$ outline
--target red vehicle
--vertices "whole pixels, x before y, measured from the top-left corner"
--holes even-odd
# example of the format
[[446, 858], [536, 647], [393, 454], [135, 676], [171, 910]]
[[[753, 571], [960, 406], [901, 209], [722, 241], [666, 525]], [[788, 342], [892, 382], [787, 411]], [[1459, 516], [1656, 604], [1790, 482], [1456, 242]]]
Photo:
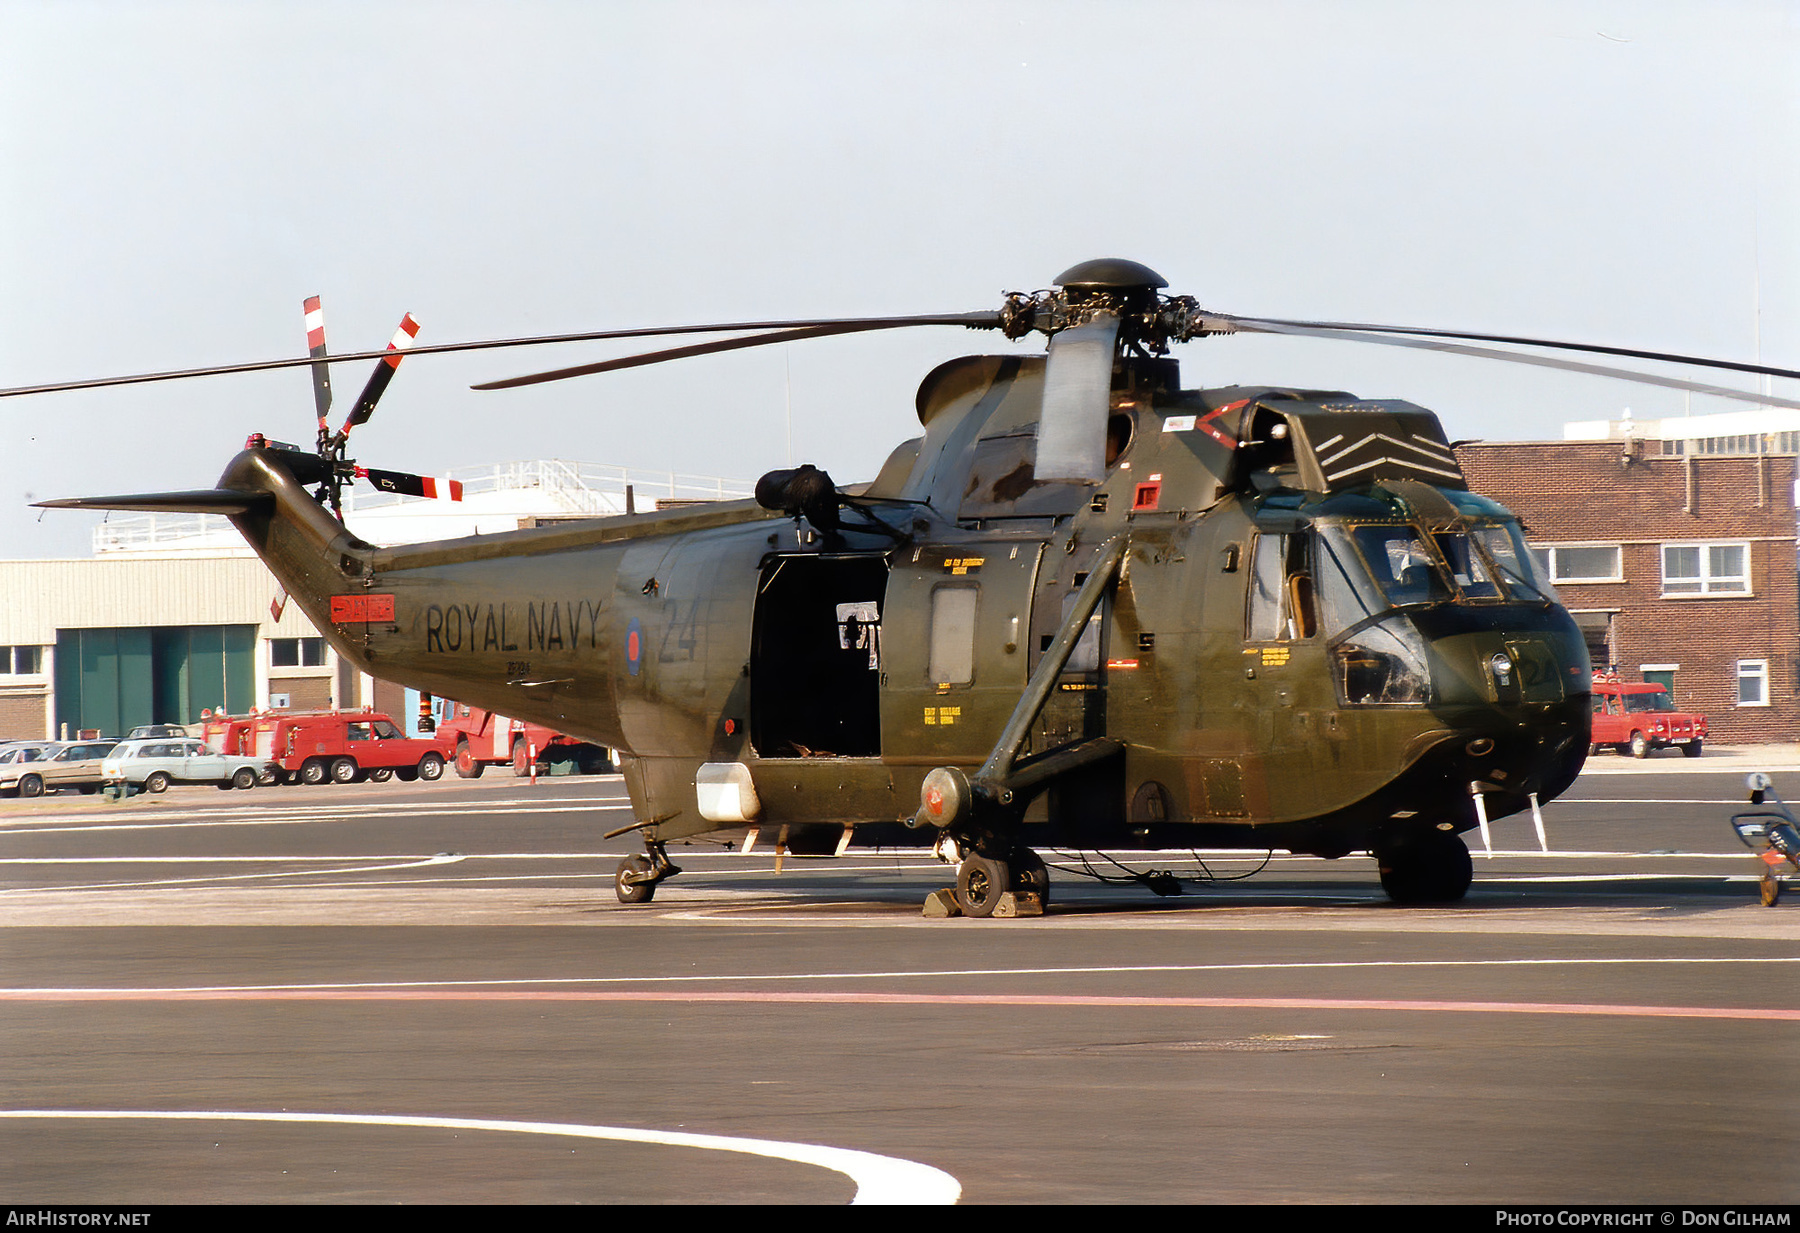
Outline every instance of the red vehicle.
[[254, 756], [256, 715], [233, 716], [222, 713], [203, 713], [202, 720], [203, 731], [201, 740], [213, 749], [226, 755]]
[[1621, 682], [1616, 676], [1596, 673], [1592, 686], [1592, 741], [1594, 749], [1611, 744], [1621, 753], [1644, 759], [1654, 749], [1676, 746], [1688, 757], [1700, 757], [1708, 729], [1705, 716], [1677, 711], [1667, 689], [1662, 684]]
[[613, 768], [608, 750], [549, 729], [446, 699], [439, 700], [436, 735], [453, 749], [453, 762], [459, 777], [478, 778], [488, 766], [510, 763], [516, 776], [524, 777], [531, 772], [533, 752], [541, 772], [564, 763], [580, 774], [603, 773]]
[[439, 779], [452, 748], [439, 738], [407, 739], [388, 715], [367, 710], [355, 712], [271, 712], [258, 717], [255, 726], [255, 756], [277, 762], [289, 783], [350, 783], [368, 779], [379, 783], [393, 777], [405, 781]]

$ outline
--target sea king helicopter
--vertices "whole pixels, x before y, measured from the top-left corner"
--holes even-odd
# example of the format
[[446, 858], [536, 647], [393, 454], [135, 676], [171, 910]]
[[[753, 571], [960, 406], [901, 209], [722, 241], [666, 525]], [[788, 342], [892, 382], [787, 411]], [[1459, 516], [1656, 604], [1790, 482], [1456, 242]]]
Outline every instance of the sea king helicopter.
[[[1041, 909], [1050, 888], [1039, 850], [1279, 849], [1330, 858], [1372, 851], [1387, 895], [1403, 903], [1458, 900], [1472, 881], [1464, 830], [1556, 798], [1578, 774], [1589, 746], [1589, 666], [1583, 640], [1504, 507], [1469, 490], [1436, 415], [1408, 402], [1270, 385], [1183, 390], [1171, 344], [1244, 330], [1352, 339], [1510, 359], [1785, 405], [1780, 399], [1473, 342], [1593, 352], [1790, 376], [1789, 370], [1533, 339], [1345, 323], [1284, 321], [1211, 313], [1139, 263], [1109, 258], [1073, 266], [1047, 291], [1008, 294], [998, 311], [907, 317], [733, 323], [413, 347], [411, 317], [388, 351], [330, 356], [311, 300], [307, 358], [6, 390], [10, 394], [311, 365], [320, 427], [312, 450], [253, 435], [211, 490], [45, 501], [51, 507], [223, 513], [338, 652], [369, 674], [558, 729], [619, 751], [643, 852], [618, 866], [617, 898], [642, 904], [677, 870], [666, 845], [711, 833], [754, 831], [796, 854], [841, 854], [850, 843], [932, 846], [959, 866], [953, 907], [972, 917]], [[1048, 336], [1045, 354], [967, 355], [931, 370], [916, 392], [922, 435], [898, 445], [872, 482], [844, 488], [812, 465], [765, 475], [751, 499], [389, 548], [359, 540], [340, 519], [343, 487], [361, 477], [394, 492], [431, 493], [422, 476], [360, 468], [345, 455], [350, 431], [367, 421], [402, 355], [658, 335], [733, 335], [475, 387], [502, 388], [802, 338], [934, 324]], [[330, 364], [376, 358], [376, 373], [341, 428], [329, 430]]]

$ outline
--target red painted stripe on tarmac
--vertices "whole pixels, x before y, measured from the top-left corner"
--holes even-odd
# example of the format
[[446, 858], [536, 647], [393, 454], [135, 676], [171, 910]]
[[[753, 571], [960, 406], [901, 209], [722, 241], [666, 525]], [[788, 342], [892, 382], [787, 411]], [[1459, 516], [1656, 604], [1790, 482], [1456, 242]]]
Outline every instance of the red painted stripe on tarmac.
[[95, 989], [0, 989], [0, 1002], [111, 1002], [268, 1001], [366, 1002], [556, 1002], [731, 1004], [905, 1005], [1189, 1009], [1248, 1009], [1419, 1012], [1800, 1021], [1800, 1008], [1773, 1008], [1392, 999], [1343, 999], [1288, 997], [1205, 997], [1120, 995], [940, 994], [844, 992], [713, 992], [577, 990], [272, 989]]

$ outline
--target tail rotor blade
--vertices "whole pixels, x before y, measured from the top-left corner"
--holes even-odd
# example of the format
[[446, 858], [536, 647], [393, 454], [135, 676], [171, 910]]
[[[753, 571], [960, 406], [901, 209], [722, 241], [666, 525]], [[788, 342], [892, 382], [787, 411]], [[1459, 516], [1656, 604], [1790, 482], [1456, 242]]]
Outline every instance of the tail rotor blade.
[[339, 437], [346, 437], [353, 428], [366, 422], [396, 372], [405, 351], [417, 336], [421, 326], [409, 312], [406, 314], [350, 414], [339, 431]]
[[461, 481], [444, 478], [427, 477], [409, 473], [359, 467], [354, 468], [356, 476], [367, 480], [379, 490], [395, 494], [458, 501], [463, 500], [463, 485]]
[[317, 416], [320, 426], [324, 428], [332, 400], [330, 365], [326, 360], [327, 354], [321, 296], [312, 296], [303, 301], [309, 353], [314, 362], [312, 366], [313, 383]]
[[1105, 450], [1115, 345], [1121, 323], [1118, 316], [1102, 312], [1085, 324], [1060, 331], [1050, 340], [1034, 474], [1038, 480], [1068, 480], [1098, 485], [1105, 478]]

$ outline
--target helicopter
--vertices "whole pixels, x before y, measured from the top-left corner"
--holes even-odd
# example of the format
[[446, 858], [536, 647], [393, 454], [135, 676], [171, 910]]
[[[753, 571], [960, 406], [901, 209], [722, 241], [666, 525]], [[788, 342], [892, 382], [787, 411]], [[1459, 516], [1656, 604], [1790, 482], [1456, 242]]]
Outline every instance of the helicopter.
[[[1473, 880], [1463, 832], [1554, 799], [1577, 777], [1589, 747], [1591, 673], [1584, 641], [1506, 508], [1470, 490], [1435, 413], [1405, 401], [1272, 385], [1184, 390], [1172, 344], [1246, 331], [1350, 339], [1549, 365], [1783, 406], [1779, 398], [1475, 343], [1590, 352], [1796, 377], [1789, 370], [1539, 339], [1351, 323], [1250, 318], [1207, 311], [1142, 264], [1112, 257], [1072, 266], [1047, 291], [1009, 293], [997, 312], [631, 329], [418, 347], [405, 324], [387, 351], [329, 356], [310, 300], [308, 357], [6, 390], [0, 396], [311, 365], [319, 428], [311, 451], [254, 433], [211, 490], [44, 501], [43, 506], [225, 514], [336, 650], [366, 673], [565, 731], [619, 752], [635, 823], [644, 851], [619, 863], [614, 888], [621, 903], [645, 903], [675, 873], [669, 843], [731, 833], [779, 835], [779, 851], [840, 856], [851, 843], [930, 847], [959, 866], [948, 909], [974, 918], [1041, 912], [1050, 890], [1040, 847], [1124, 852], [1196, 848], [1376, 856], [1385, 893], [1400, 904], [1457, 901]], [[358, 467], [345, 452], [404, 355], [622, 338], [723, 332], [730, 337], [476, 385], [492, 390], [803, 338], [922, 325], [1047, 335], [1044, 354], [965, 355], [928, 372], [915, 395], [922, 434], [897, 446], [871, 482], [843, 487], [811, 464], [766, 474], [748, 499], [389, 548], [361, 541], [341, 521], [341, 491], [358, 478], [417, 496], [434, 490], [424, 477]], [[375, 358], [377, 372], [339, 431], [329, 430], [330, 364]]]

